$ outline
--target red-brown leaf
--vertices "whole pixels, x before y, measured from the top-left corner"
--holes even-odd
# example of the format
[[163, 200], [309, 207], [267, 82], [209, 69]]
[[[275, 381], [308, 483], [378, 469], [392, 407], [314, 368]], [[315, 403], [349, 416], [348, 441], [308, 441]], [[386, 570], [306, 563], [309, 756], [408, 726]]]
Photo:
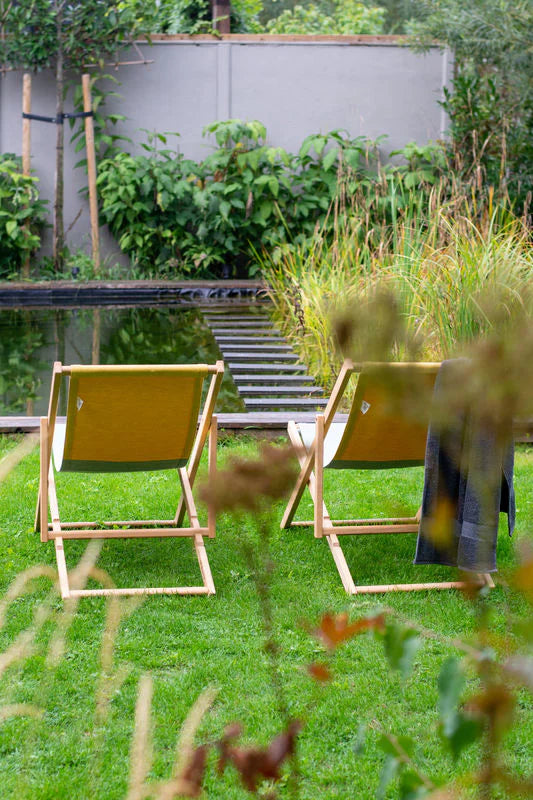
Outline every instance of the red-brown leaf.
[[265, 749], [255, 747], [241, 748], [229, 745], [229, 738], [234, 738], [233, 730], [237, 730], [235, 726], [230, 730], [232, 735], [228, 736], [228, 728], [224, 737], [219, 743], [219, 748], [221, 753], [219, 761], [219, 771], [223, 771], [227, 763], [231, 762], [239, 772], [244, 785], [250, 792], [256, 792], [260, 781], [265, 779], [280, 780], [280, 766], [286, 758], [294, 753], [295, 745], [295, 739], [302, 725], [297, 721], [292, 721], [287, 730], [273, 739], [269, 746]]
[[331, 679], [331, 675], [330, 671], [327, 666], [321, 663], [315, 662], [308, 666], [308, 671], [311, 676], [317, 681], [322, 683], [326, 683]]
[[208, 749], [208, 745], [202, 745], [195, 749], [188, 763], [180, 776], [186, 789], [186, 793], [182, 790], [182, 794], [189, 797], [199, 797], [202, 791], [202, 784], [205, 772]]
[[358, 619], [351, 623], [348, 622], [348, 613], [334, 615], [327, 613], [323, 615], [319, 626], [316, 632], [317, 637], [321, 639], [328, 648], [333, 649], [339, 644], [356, 635], [372, 629], [384, 630], [385, 622], [385, 618], [382, 613], [373, 617], [366, 617]]

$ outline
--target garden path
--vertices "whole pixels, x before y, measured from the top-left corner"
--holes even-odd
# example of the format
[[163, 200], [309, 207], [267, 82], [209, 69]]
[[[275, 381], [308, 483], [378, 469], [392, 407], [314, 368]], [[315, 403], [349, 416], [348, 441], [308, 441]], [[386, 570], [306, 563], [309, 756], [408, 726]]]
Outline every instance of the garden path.
[[245, 405], [247, 411], [285, 410], [300, 411], [321, 408], [327, 404], [323, 389], [315, 384], [313, 377], [307, 374], [305, 366], [299, 362], [298, 356], [272, 322], [265, 308], [248, 306], [237, 310], [218, 308], [204, 311], [203, 316], [212, 333]]

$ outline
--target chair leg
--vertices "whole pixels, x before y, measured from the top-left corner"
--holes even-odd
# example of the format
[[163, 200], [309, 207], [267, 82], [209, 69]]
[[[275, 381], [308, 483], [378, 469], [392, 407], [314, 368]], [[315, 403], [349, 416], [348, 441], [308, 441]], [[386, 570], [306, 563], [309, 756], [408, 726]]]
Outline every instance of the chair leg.
[[[288, 426], [288, 432], [292, 443], [296, 451], [299, 462], [302, 467], [306, 462], [306, 456], [302, 450], [301, 440], [295, 423], [291, 421]], [[316, 508], [316, 477], [314, 471], [311, 471], [308, 478], [307, 482], [304, 486], [308, 487], [315, 510]], [[331, 527], [332, 524], [330, 516], [325, 504], [322, 499], [322, 528], [327, 527]], [[314, 524], [312, 523], [299, 523], [302, 524]], [[296, 508], [294, 508], [291, 520], [293, 515]], [[290, 528], [290, 525], [285, 526]]]
[[34, 532], [40, 531], [41, 504], [41, 486], [39, 485], [38, 495], [37, 499], [36, 506], [34, 521]]
[[49, 483], [49, 475], [51, 464], [49, 456], [49, 446], [50, 448], [48, 421], [46, 417], [41, 417], [40, 424], [40, 482], [37, 508], [35, 522], [36, 520], [36, 530], [40, 530], [41, 543], [48, 541], [48, 515], [49, 493], [50, 488]]
[[313, 499], [314, 507], [314, 534], [316, 538], [321, 538], [323, 534], [324, 521], [323, 508], [323, 471], [324, 449], [324, 415], [320, 414], [316, 416], [315, 461], [315, 490]]
[[327, 541], [341, 579], [345, 591], [349, 594], [357, 594], [357, 589], [350, 571], [340, 544], [336, 534], [326, 534], [325, 538]]
[[[325, 534], [326, 539], [345, 590], [349, 594], [356, 594], [356, 587], [337, 536], [333, 534]], [[317, 531], [316, 524], [317, 518], [320, 531], [325, 527], [331, 527], [331, 518], [323, 499], [321, 491], [317, 491], [317, 478], [312, 470], [307, 483], [313, 503], [315, 523], [315, 536]], [[289, 437], [296, 450], [301, 467], [305, 464], [306, 457], [302, 450], [300, 437], [295, 422], [290, 422], [288, 428]], [[320, 508], [322, 513], [317, 513]]]
[[489, 573], [485, 573], [480, 576], [481, 578], [484, 582], [487, 587], [491, 589], [495, 588], [496, 585], [492, 577]]
[[[202, 534], [194, 534], [194, 545], [203, 581], [202, 586], [137, 588], [115, 588], [105, 587], [97, 589], [77, 588], [70, 588], [68, 572], [65, 558], [61, 522], [60, 522], [53, 468], [50, 464], [49, 485], [49, 496], [51, 519], [59, 581], [59, 585], [62, 599], [97, 596], [124, 596], [166, 594], [193, 595], [215, 594], [215, 587], [205, 548]], [[182, 483], [183, 491], [188, 513], [191, 519], [191, 527], [200, 529], [187, 472], [183, 468]], [[44, 519], [48, 528], [47, 515]]]
[[68, 576], [68, 572], [65, 557], [62, 537], [56, 537], [54, 541], [56, 560], [58, 571], [59, 585], [62, 599], [67, 599], [71, 597]]
[[[208, 451], [208, 477], [210, 486], [213, 485], [216, 475], [217, 438], [217, 418], [213, 415], [209, 434]], [[208, 518], [208, 536], [214, 539], [216, 531], [216, 514], [214, 504], [211, 498], [211, 491], [207, 502]]]
[[306, 487], [308, 485], [314, 462], [314, 453], [304, 453], [301, 439], [294, 421], [288, 422], [288, 433], [292, 444], [295, 449], [301, 468], [296, 484], [290, 497], [283, 515], [280, 525], [281, 529], [289, 528], [291, 524]]
[[204, 584], [207, 589], [207, 593], [214, 595], [216, 592], [214, 583], [202, 535], [196, 534], [194, 537], [194, 545], [198, 561]]
[[182, 495], [185, 507], [189, 518], [190, 524], [192, 528], [200, 528], [197, 512], [192, 493], [192, 489], [186, 467], [182, 467], [178, 472], [182, 488]]
[[[202, 534], [194, 534], [194, 545], [204, 585], [208, 594], [215, 594], [216, 592]], [[179, 472], [183, 491], [183, 496], [186, 508], [191, 524], [192, 528], [200, 528], [198, 518], [188, 474], [186, 468], [182, 468]]]

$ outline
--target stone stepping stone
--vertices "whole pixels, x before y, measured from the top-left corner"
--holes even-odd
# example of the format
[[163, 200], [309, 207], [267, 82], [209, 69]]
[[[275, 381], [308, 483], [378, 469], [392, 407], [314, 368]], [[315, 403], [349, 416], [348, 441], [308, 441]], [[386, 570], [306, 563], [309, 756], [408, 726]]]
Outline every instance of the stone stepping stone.
[[267, 384], [271, 382], [273, 383], [278, 382], [286, 384], [296, 383], [303, 384], [309, 382], [314, 383], [314, 377], [307, 375], [292, 375], [270, 374], [256, 374], [245, 372], [247, 373], [235, 374], [232, 376], [235, 383], [241, 383], [250, 382], [254, 383], [258, 382]]
[[261, 346], [266, 347], [270, 345], [278, 345], [283, 342], [285, 347], [288, 347], [282, 337], [245, 337], [247, 338], [231, 336], [215, 336], [215, 340], [220, 344], [226, 346], [230, 345], [234, 347], [249, 347], [251, 342], [256, 342], [256, 346]]
[[223, 328], [225, 327], [211, 328], [211, 331], [215, 337], [218, 336], [247, 336], [252, 335], [262, 337], [272, 335], [280, 336], [280, 331], [271, 326], [264, 326], [255, 330], [250, 329], [246, 326], [241, 327], [231, 327]]
[[[297, 361], [298, 357], [295, 353], [279, 352], [270, 350], [262, 351], [252, 350], [249, 352], [243, 352], [223, 351], [224, 358], [234, 363], [245, 362], [251, 362], [261, 360], [270, 362], [271, 366], [276, 362], [292, 362]], [[306, 368], [302, 364], [302, 369]]]
[[[273, 343], [269, 342], [260, 344], [254, 344], [246, 343], [238, 345], [230, 342], [231, 343], [222, 343], [220, 350], [224, 353], [228, 351], [236, 351], [238, 346], [238, 352], [242, 354], [246, 354], [252, 351], [259, 353], [271, 353], [275, 354], [288, 353], [293, 353], [291, 345]], [[293, 357], [297, 358], [296, 353]]]
[[328, 400], [324, 398], [297, 398], [293, 399], [289, 398], [243, 398], [246, 407], [253, 409], [266, 409], [281, 408], [294, 409], [311, 408], [326, 407]]
[[233, 324], [238, 326], [245, 325], [256, 325], [259, 327], [266, 325], [273, 325], [272, 321], [267, 315], [250, 315], [230, 316], [225, 316], [219, 315], [215, 317], [204, 315], [204, 319], [208, 324], [219, 325]]
[[230, 371], [234, 370], [241, 370], [246, 368], [258, 373], [262, 371], [267, 372], [271, 372], [274, 367], [285, 372], [305, 372], [305, 366], [301, 364], [280, 363], [280, 364], [250, 362], [245, 364], [234, 362], [227, 362], [227, 366]]
[[[285, 397], [293, 395], [301, 395], [308, 396], [312, 394], [323, 394], [321, 387], [313, 386], [287, 386], [283, 387], [280, 387], [276, 393], [276, 397]], [[270, 396], [272, 396], [272, 386], [256, 386], [237, 384], [239, 392], [242, 396], [267, 395], [271, 392]]]

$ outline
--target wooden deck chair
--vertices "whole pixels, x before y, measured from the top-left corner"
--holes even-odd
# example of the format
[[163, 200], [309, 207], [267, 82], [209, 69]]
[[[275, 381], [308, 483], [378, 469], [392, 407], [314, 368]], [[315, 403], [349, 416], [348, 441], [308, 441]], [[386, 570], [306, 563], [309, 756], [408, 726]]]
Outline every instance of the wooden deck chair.
[[[203, 527], [199, 524], [192, 488], [204, 446], [209, 437], [209, 476], [213, 476], [216, 469], [216, 419], [213, 412], [224, 370], [223, 362], [219, 361], [214, 365], [64, 366], [59, 362], [54, 363], [48, 416], [40, 419], [40, 484], [35, 524], [43, 542], [54, 539], [61, 597], [118, 594], [215, 594], [215, 588], [204, 544], [204, 536], [215, 537], [214, 509], [208, 503], [208, 525]], [[157, 588], [121, 588], [75, 589], [70, 587], [63, 546], [64, 540], [71, 539], [158, 537], [192, 537], [203, 581], [201, 586]], [[77, 472], [116, 472], [158, 470], [177, 468], [183, 493], [173, 520], [124, 520], [100, 522], [64, 522], [60, 520], [53, 465], [58, 470]], [[57, 421], [58, 401], [63, 377], [69, 377], [66, 423]], [[204, 380], [210, 374], [211, 378], [201, 417], [198, 422]], [[182, 526], [186, 512], [190, 527]]]
[[[299, 455], [301, 471], [283, 516], [281, 528], [313, 524], [315, 537], [326, 537], [345, 590], [350, 594], [437, 589], [463, 588], [467, 585], [465, 581], [357, 586], [354, 582], [338, 539], [340, 534], [380, 534], [417, 532], [421, 510], [413, 517], [385, 519], [332, 520], [323, 500], [323, 468], [362, 470], [420, 466], [424, 464], [425, 448], [431, 396], [439, 363], [365, 363], [359, 366], [346, 359], [341, 369], [324, 413], [316, 415], [316, 423], [298, 424], [291, 420], [288, 426], [289, 436]], [[359, 375], [347, 423], [334, 422], [334, 417], [349, 380], [355, 372]], [[314, 521], [292, 522], [306, 486], [310, 491], [314, 507]], [[480, 582], [493, 585], [489, 574], [479, 578]]]

